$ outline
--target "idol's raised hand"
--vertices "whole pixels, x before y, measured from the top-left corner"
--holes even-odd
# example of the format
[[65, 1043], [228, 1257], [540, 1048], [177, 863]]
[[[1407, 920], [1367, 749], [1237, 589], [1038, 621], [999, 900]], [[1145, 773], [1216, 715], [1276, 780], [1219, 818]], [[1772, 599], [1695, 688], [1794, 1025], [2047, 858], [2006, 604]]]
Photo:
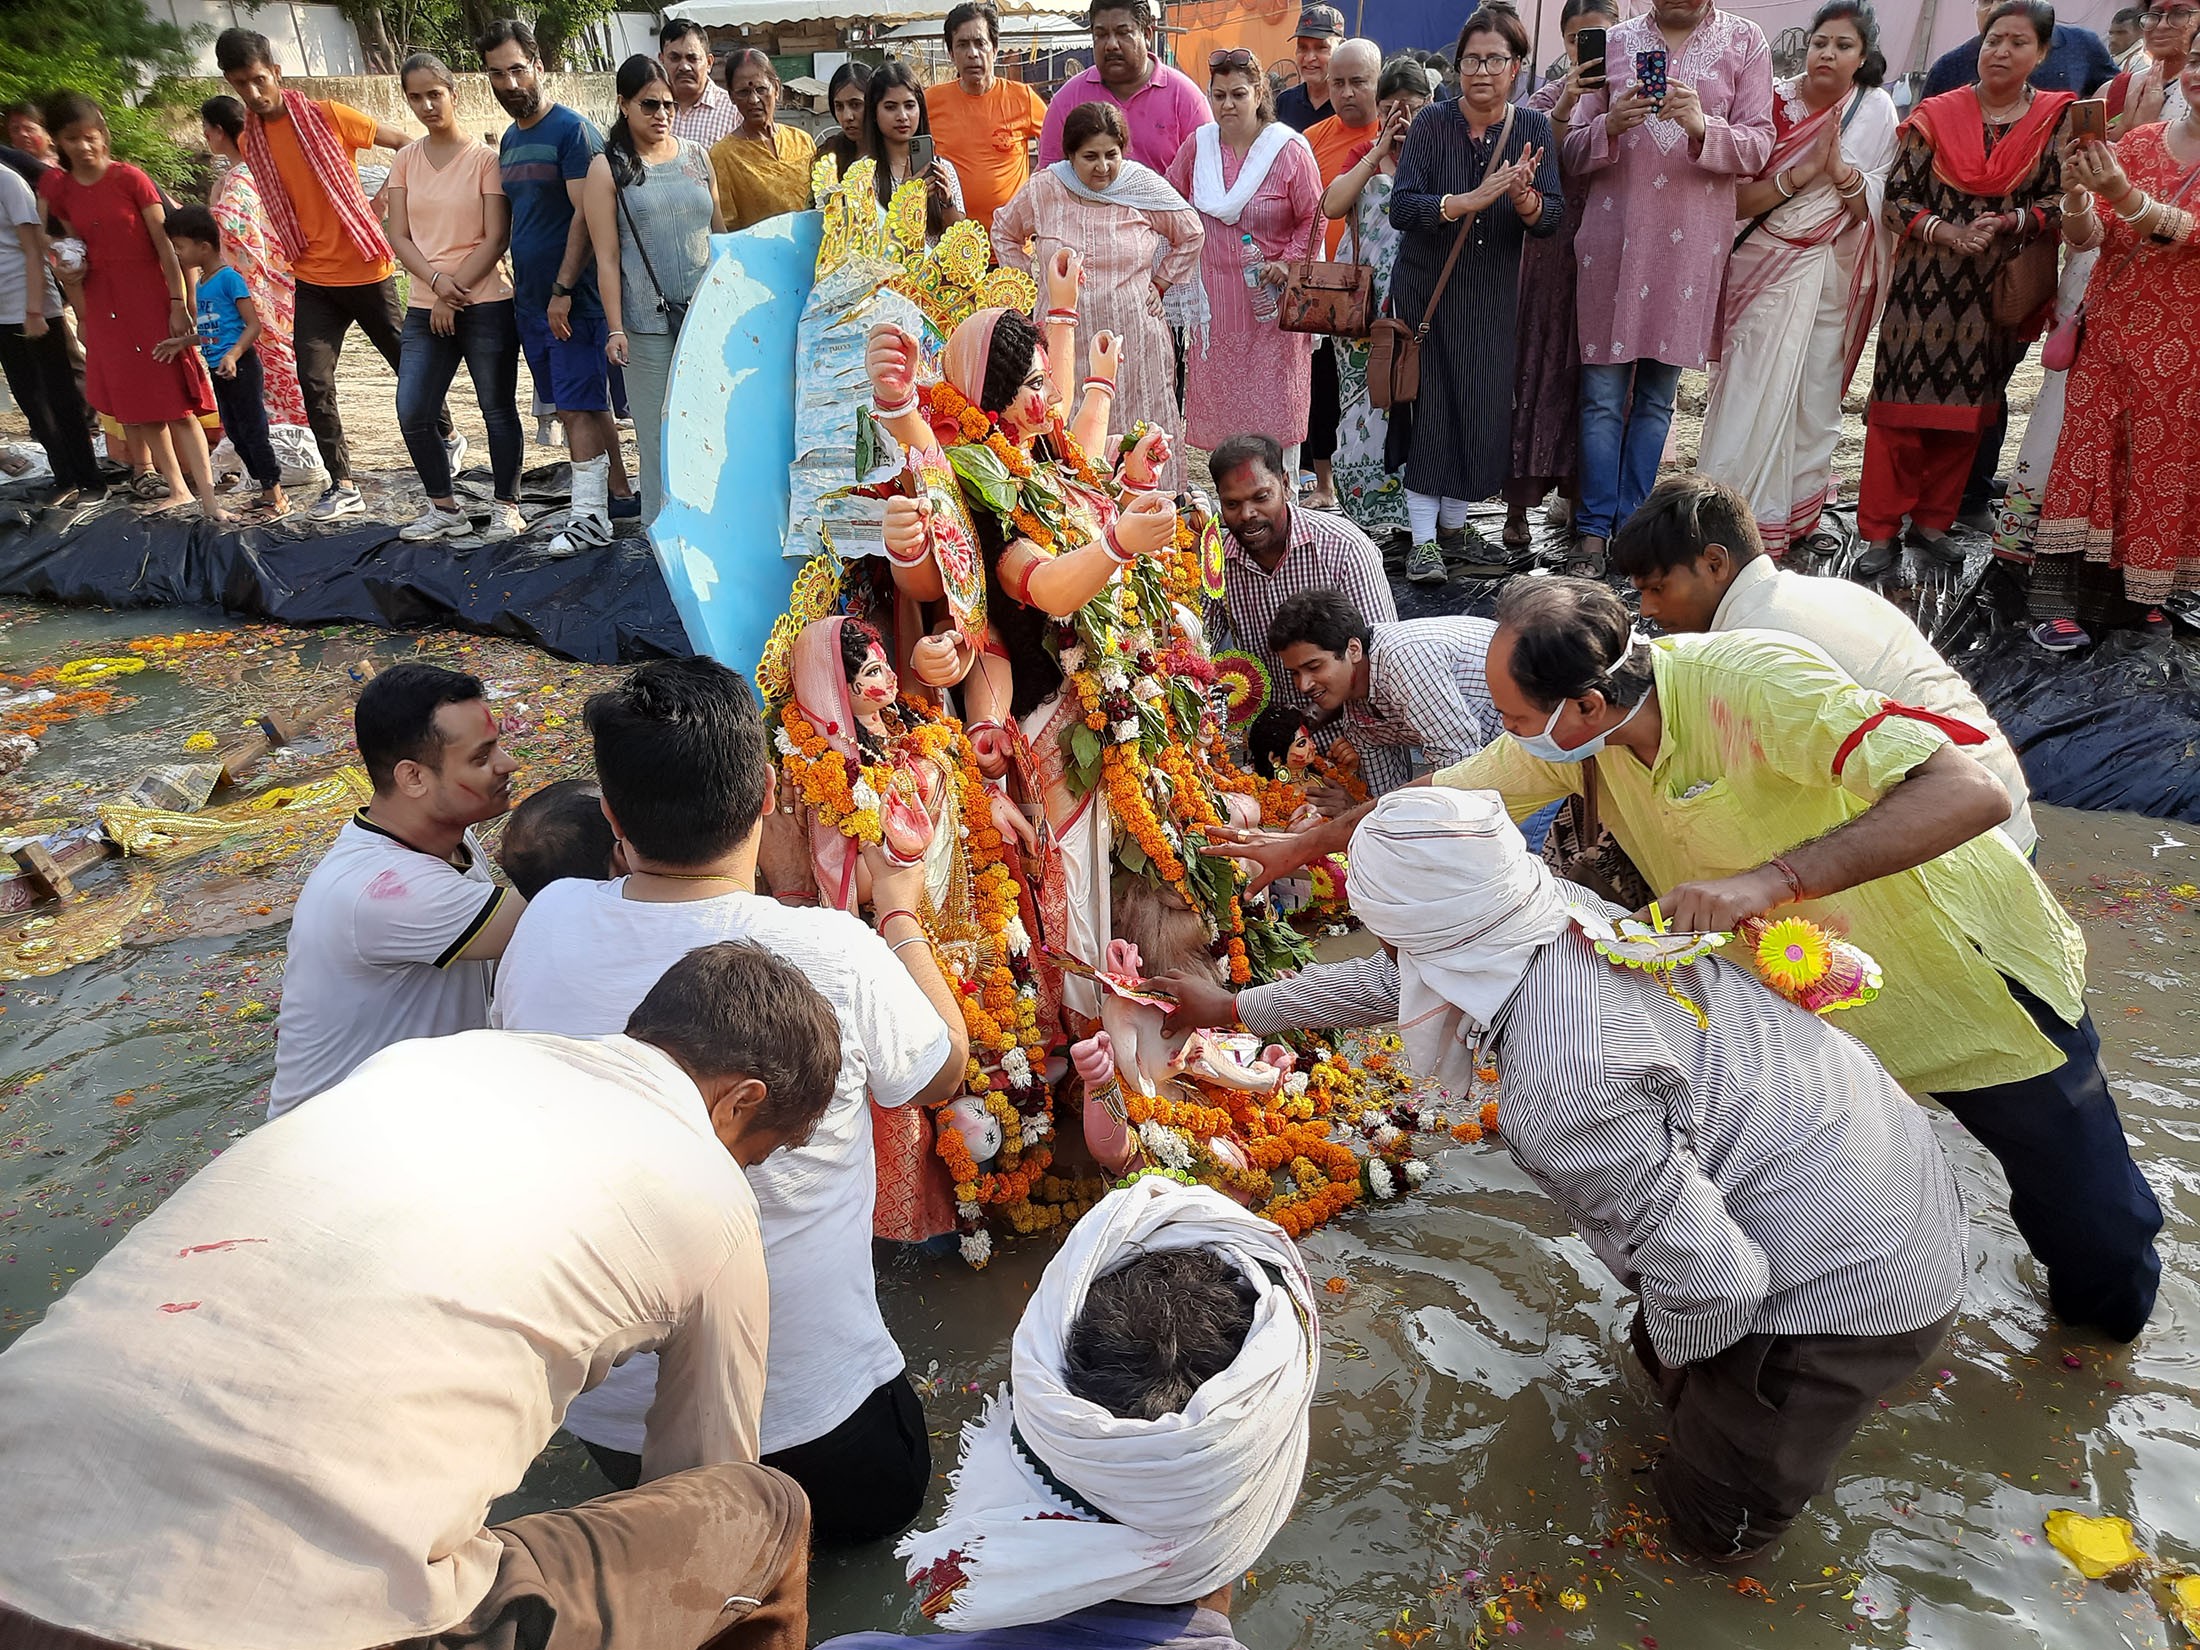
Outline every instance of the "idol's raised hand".
[[1131, 555], [1155, 555], [1171, 547], [1175, 539], [1176, 513], [1173, 502], [1156, 493], [1144, 492], [1130, 497], [1118, 517], [1114, 529], [1115, 540], [1121, 551]]
[[918, 355], [918, 341], [905, 330], [890, 324], [882, 324], [871, 329], [866, 338], [865, 367], [877, 406], [898, 408], [906, 404], [914, 393]]
[[1112, 331], [1102, 330], [1092, 339], [1090, 369], [1090, 377], [1103, 380], [1111, 387], [1115, 384], [1123, 362], [1123, 344], [1120, 335]]
[[921, 561], [928, 550], [928, 535], [931, 513], [929, 501], [899, 495], [886, 500], [882, 532], [883, 542], [889, 554], [896, 562], [906, 565]]
[[1057, 249], [1046, 268], [1046, 296], [1049, 311], [1074, 312], [1077, 307], [1079, 291], [1083, 278], [1081, 257], [1074, 249], [1065, 247]]

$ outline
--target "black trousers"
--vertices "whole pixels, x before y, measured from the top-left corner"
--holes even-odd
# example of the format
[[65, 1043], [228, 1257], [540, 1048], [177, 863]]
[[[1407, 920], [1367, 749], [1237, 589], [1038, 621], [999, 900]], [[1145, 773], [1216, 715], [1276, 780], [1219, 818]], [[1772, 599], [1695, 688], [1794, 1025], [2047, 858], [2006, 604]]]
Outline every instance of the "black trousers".
[[[931, 1450], [922, 1403], [906, 1376], [898, 1374], [873, 1392], [844, 1422], [816, 1440], [766, 1455], [762, 1463], [792, 1477], [809, 1496], [814, 1537], [820, 1545], [851, 1546], [881, 1540], [906, 1528], [919, 1515], [931, 1475]], [[603, 1475], [622, 1490], [640, 1481], [641, 1457], [633, 1454], [582, 1442]]]
[[0, 362], [10, 393], [28, 420], [33, 438], [44, 448], [56, 481], [64, 488], [100, 489], [105, 486], [92, 445], [87, 409], [69, 357], [67, 336], [60, 317], [49, 318], [43, 336], [30, 339], [21, 324], [0, 324]]
[[1307, 432], [1301, 451], [1302, 461], [1331, 461], [1336, 449], [1341, 413], [1339, 368], [1335, 342], [1330, 337], [1317, 338], [1311, 365], [1311, 394]]
[[265, 492], [280, 485], [282, 468], [272, 448], [264, 396], [264, 369], [256, 348], [243, 352], [236, 361], [232, 379], [210, 374], [222, 425], [250, 476]]
[[2008, 427], [2008, 409], [2005, 399], [1994, 418], [1982, 431], [1962, 498], [1961, 509], [1965, 514], [1984, 509], [1991, 501], [1991, 484], [1998, 472]]
[[1829, 1485], [1836, 1462], [1880, 1398], [1913, 1375], [1940, 1343], [1955, 1313], [1923, 1328], [1889, 1336], [1749, 1334], [1710, 1359], [1670, 1369], [1657, 1358], [1638, 1308], [1631, 1335], [1632, 1347], [1656, 1383], [1669, 1414], [1668, 1444], [1652, 1468], [1652, 1484], [1679, 1547], [1713, 1562], [1742, 1559], [1779, 1539], [1812, 1499]]
[[2088, 1014], [2073, 1027], [2013, 980], [2009, 990], [2046, 1037], [2066, 1055], [2063, 1065], [2034, 1079], [1933, 1096], [1999, 1160], [2011, 1188], [2010, 1211], [2018, 1230], [2047, 1272], [2051, 1308], [2062, 1322], [2129, 1342], [2145, 1327], [2155, 1303], [2161, 1267], [2154, 1241], [2164, 1222], [2158, 1199], [2132, 1159], [2121, 1120], [2099, 1063], [2099, 1040]]
[[[336, 374], [338, 359], [349, 328], [356, 325], [395, 373], [401, 367], [403, 315], [393, 277], [379, 282], [348, 286], [327, 286], [297, 281], [293, 340], [300, 385], [308, 419], [332, 486], [347, 483], [352, 475], [350, 456], [337, 403]], [[454, 428], [446, 405], [438, 412], [438, 434], [447, 439]]]

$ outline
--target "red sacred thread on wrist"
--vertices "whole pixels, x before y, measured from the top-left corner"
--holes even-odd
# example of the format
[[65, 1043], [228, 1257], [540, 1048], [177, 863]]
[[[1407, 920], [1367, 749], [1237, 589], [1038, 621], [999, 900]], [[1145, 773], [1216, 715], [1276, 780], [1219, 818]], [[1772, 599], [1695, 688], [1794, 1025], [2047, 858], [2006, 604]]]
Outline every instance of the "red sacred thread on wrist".
[[1777, 856], [1767, 862], [1768, 867], [1778, 873], [1789, 885], [1791, 900], [1802, 901], [1807, 897], [1799, 874], [1785, 856]]

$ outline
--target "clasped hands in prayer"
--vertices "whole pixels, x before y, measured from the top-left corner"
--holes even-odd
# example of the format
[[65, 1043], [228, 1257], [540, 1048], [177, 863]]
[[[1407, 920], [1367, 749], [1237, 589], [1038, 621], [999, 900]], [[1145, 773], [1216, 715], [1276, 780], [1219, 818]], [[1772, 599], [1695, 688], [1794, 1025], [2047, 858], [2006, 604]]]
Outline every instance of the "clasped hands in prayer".
[[1544, 200], [1534, 181], [1545, 151], [1531, 145], [1512, 163], [1495, 166], [1473, 190], [1444, 196], [1439, 205], [1440, 216], [1450, 223], [1486, 209], [1501, 198], [1509, 196], [1518, 214], [1525, 220], [1532, 221], [1541, 215]]

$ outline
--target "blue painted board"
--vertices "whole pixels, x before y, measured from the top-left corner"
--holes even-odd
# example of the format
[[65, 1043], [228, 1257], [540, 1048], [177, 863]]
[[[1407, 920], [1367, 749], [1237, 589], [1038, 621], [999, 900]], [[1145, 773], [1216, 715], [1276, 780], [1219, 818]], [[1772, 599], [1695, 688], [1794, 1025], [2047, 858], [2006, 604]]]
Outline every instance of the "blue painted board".
[[692, 646], [752, 679], [771, 626], [786, 606], [800, 561], [784, 557], [794, 436], [796, 330], [813, 284], [823, 216], [806, 212], [774, 218], [750, 229], [712, 237], [712, 260], [683, 325], [667, 395], [664, 443], [665, 501], [650, 532], [655, 553]]

